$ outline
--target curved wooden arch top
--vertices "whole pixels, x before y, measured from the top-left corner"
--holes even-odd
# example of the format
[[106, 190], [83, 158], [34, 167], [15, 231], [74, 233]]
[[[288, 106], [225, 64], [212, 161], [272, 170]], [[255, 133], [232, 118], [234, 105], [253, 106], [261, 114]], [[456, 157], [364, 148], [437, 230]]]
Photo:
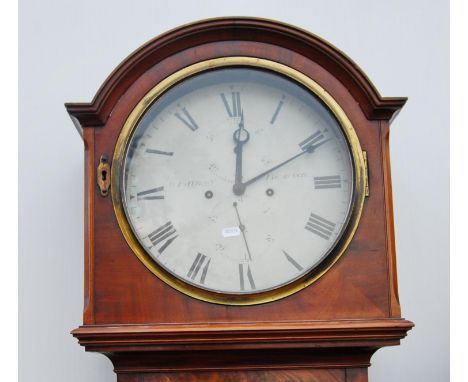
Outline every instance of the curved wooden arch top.
[[107, 78], [90, 103], [65, 103], [66, 109], [78, 127], [95, 127], [104, 125], [118, 100], [131, 84], [147, 70], [169, 56], [185, 49], [207, 43], [226, 41], [256, 41], [286, 47], [310, 59], [323, 67], [342, 83], [359, 104], [368, 119], [391, 120], [407, 101], [405, 97], [382, 97], [361, 69], [346, 55], [326, 41], [306, 31], [281, 22], [255, 18], [240, 18], [236, 17], [204, 20], [185, 25], [170, 31], [151, 40], [128, 56]]

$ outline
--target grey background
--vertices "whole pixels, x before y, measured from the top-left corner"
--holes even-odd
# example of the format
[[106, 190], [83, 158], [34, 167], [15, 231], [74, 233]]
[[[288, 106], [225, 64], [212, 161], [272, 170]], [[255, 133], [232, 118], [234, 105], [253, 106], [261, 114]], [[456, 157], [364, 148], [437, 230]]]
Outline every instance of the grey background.
[[20, 4], [19, 165], [19, 236], [19, 299], [19, 342], [20, 382], [115, 381], [111, 364], [104, 356], [85, 352], [68, 333], [81, 323], [83, 297], [83, 145], [63, 107], [66, 101], [90, 101], [105, 78], [128, 54], [151, 38], [178, 25], [202, 18], [232, 15], [257, 16], [280, 20], [306, 29], [326, 39], [350, 56], [366, 72], [383, 96], [409, 96], [409, 101], [391, 127], [391, 151], [400, 296], [404, 316], [418, 325], [398, 347], [382, 349], [375, 354], [370, 372], [370, 382], [416, 381], [440, 382], [449, 380], [449, 272], [448, 267], [449, 235], [449, 3], [441, 0], [267, 1], [138, 1], [128, 2], [80, 0], [42, 1], [22, 0]]

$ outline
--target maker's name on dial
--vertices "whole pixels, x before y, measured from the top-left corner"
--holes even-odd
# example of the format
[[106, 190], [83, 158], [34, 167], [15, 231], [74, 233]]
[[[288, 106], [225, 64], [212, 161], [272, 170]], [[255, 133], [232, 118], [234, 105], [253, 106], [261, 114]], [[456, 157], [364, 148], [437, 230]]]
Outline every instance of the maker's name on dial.
[[207, 187], [212, 186], [216, 183], [215, 182], [214, 180], [195, 180], [191, 179], [193, 180], [179, 181], [172, 181], [168, 183], [168, 187], [175, 188], [188, 188]]

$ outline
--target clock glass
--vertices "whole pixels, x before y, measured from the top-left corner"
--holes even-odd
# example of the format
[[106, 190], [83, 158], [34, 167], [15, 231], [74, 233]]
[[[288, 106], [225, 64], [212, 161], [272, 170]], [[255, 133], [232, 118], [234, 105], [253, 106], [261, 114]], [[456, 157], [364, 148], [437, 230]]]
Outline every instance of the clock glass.
[[349, 140], [334, 112], [313, 92], [294, 80], [276, 71], [264, 68], [244, 66], [223, 66], [187, 76], [143, 105], [125, 140], [119, 176], [119, 197], [128, 226], [151, 268], [161, 271], [176, 284], [215, 294], [242, 296], [281, 289], [299, 280], [303, 282], [336, 260], [336, 250], [350, 222], [355, 205], [356, 196], [354, 159]]

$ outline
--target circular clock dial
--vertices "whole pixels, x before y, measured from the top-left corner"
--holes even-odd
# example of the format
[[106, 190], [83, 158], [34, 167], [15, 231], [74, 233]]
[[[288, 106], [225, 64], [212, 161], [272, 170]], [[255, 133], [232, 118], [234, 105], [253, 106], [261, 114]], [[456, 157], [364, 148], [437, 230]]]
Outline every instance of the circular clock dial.
[[121, 180], [122, 202], [126, 216], [134, 235], [155, 264], [184, 282], [205, 290], [227, 294], [249, 294], [267, 291], [284, 286], [306, 275], [325, 261], [339, 240], [349, 220], [353, 202], [353, 161], [347, 140], [338, 122], [328, 108], [314, 95], [292, 80], [271, 71], [245, 67], [229, 67], [200, 73], [181, 82], [166, 92], [151, 105], [136, 125], [126, 150]]

